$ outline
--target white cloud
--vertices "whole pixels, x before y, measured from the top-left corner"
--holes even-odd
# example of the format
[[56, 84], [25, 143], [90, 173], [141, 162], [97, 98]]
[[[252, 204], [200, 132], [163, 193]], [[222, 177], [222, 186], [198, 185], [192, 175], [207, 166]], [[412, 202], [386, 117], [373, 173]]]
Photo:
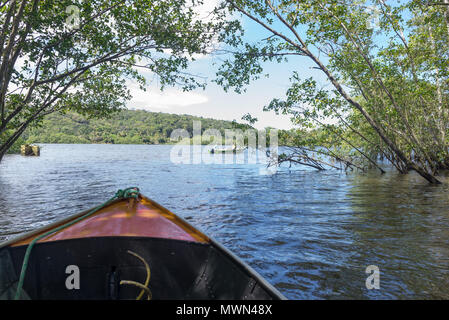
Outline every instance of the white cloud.
[[202, 104], [208, 102], [209, 98], [205, 95], [197, 92], [184, 92], [181, 90], [173, 88], [166, 89], [162, 91], [155, 87], [147, 88], [147, 91], [140, 90], [138, 86], [134, 84], [130, 84], [129, 87], [131, 94], [133, 97], [127, 104], [128, 108], [143, 109], [151, 110], [160, 109], [168, 111], [170, 109], [178, 107], [186, 107], [186, 106]]
[[[216, 17], [213, 12], [216, 8], [220, 6], [223, 0], [204, 0], [203, 3], [195, 5], [194, 10], [195, 16], [193, 21], [200, 21], [206, 23], [213, 21]], [[217, 34], [208, 45], [207, 50], [208, 54], [203, 54], [195, 53], [192, 55], [184, 54], [183, 56], [189, 59], [199, 60], [209, 58], [211, 53], [219, 49], [221, 45], [218, 40], [218, 36]], [[172, 54], [172, 49], [163, 49], [163, 53], [168, 55]], [[237, 17], [228, 16], [228, 19], [235, 18]]]
[[195, 6], [195, 11], [197, 14], [197, 18], [200, 20], [207, 22], [212, 21], [210, 20], [214, 17], [210, 14], [222, 1], [223, 0], [204, 0], [204, 2], [200, 5], [196, 7]]
[[[196, 19], [205, 23], [213, 21], [214, 17], [213, 11], [220, 5], [223, 0], [204, 0], [203, 3], [195, 7]], [[187, 58], [192, 58], [198, 60], [210, 57], [210, 53], [211, 53], [219, 49], [220, 45], [218, 41], [218, 36], [217, 39], [213, 39], [207, 48], [208, 54], [200, 54], [196, 53]], [[170, 50], [166, 50], [165, 53], [170, 54]]]

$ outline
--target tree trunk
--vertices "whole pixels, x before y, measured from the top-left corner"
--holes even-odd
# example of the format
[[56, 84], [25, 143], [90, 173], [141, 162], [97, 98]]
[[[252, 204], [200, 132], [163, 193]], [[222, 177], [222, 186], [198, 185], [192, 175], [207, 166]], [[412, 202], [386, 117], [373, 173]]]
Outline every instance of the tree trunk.
[[0, 164], [2, 161], [2, 159], [6, 152], [0, 152]]
[[415, 171], [424, 178], [428, 181], [433, 184], [440, 184], [442, 183], [431, 174], [427, 172], [420, 167], [414, 164], [411, 164], [409, 167], [410, 169]]
[[443, 0], [443, 4], [444, 3], [446, 7], [445, 10], [444, 15], [446, 19], [446, 24], [448, 35], [449, 38], [449, 0]]

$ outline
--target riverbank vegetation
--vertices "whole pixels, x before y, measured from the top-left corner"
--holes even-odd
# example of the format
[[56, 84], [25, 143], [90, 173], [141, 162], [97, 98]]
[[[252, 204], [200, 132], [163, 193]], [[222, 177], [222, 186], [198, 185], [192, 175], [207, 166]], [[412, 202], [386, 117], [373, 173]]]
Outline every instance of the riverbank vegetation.
[[[201, 0], [136, 0], [129, 2], [120, 0], [80, 1], [76, 7], [69, 1], [12, 0], [3, 2], [0, 13], [0, 158], [17, 144], [28, 127], [40, 124], [45, 117], [55, 112], [75, 112], [88, 119], [105, 117], [121, 109], [130, 97], [126, 79], [134, 79], [144, 88], [147, 80], [138, 70], [151, 72], [162, 87], [176, 85], [186, 91], [206, 86], [206, 78], [188, 73], [187, 68], [197, 54], [209, 54], [213, 47], [220, 56], [216, 82], [225, 89], [242, 93], [247, 85], [264, 74], [266, 63], [291, 63], [290, 86], [283, 98], [275, 97], [264, 109], [290, 115], [297, 129], [284, 136], [295, 149], [288, 155], [281, 155], [280, 160], [314, 166], [323, 170], [324, 159], [333, 159], [348, 168], [375, 168], [383, 173], [379, 161], [387, 162], [400, 173], [416, 172], [431, 183], [440, 184], [438, 177], [442, 171], [449, 170], [449, 29], [449, 1], [410, 0], [397, 2], [340, 0], [263, 0], [224, 0], [207, 19], [200, 19], [195, 9]], [[125, 135], [118, 127], [111, 130], [100, 120], [90, 132], [82, 133], [75, 137], [63, 131], [49, 133], [49, 141], [124, 143], [165, 143], [171, 127], [139, 132], [131, 129]], [[315, 72], [312, 77], [303, 75], [305, 64], [288, 62], [306, 59]], [[244, 35], [250, 23], [260, 30], [251, 29], [251, 39]], [[258, 120], [247, 114], [244, 120], [251, 124]]]
[[175, 85], [184, 90], [191, 90], [205, 85], [204, 78], [185, 71], [195, 55], [206, 54], [215, 40], [218, 26], [214, 23], [201, 19], [195, 9], [199, 2], [195, 0], [135, 0], [131, 1], [115, 0], [87, 1], [51, 0], [12, 0], [2, 2], [0, 6], [0, 160], [17, 141], [28, 127], [39, 124], [47, 115], [59, 111], [75, 111], [86, 116], [103, 117], [122, 108], [130, 97], [126, 80], [133, 79], [144, 89], [146, 78], [138, 71], [143, 70], [152, 74], [162, 88]]
[[[392, 3], [383, 0], [365, 1], [341, 0], [281, 0], [277, 1], [227, 0], [222, 11], [243, 17], [230, 22], [223, 30], [221, 38], [229, 46], [223, 51], [230, 56], [222, 65], [216, 81], [225, 88], [241, 93], [249, 83], [264, 74], [264, 67], [267, 62], [288, 63], [291, 57], [308, 60], [316, 71], [317, 77], [309, 78], [301, 74], [302, 64], [291, 64], [291, 87], [287, 90], [285, 98], [276, 98], [264, 108], [291, 115], [293, 122], [301, 128], [318, 128], [322, 134], [310, 139], [298, 139], [296, 143], [297, 153], [288, 160], [300, 162], [310, 154], [318, 154], [361, 167], [374, 167], [382, 171], [378, 164], [379, 160], [386, 160], [401, 173], [415, 171], [431, 183], [439, 183], [438, 175], [449, 167], [449, 1], [412, 0]], [[241, 22], [244, 18], [260, 28], [260, 39], [247, 39]], [[319, 75], [326, 80], [321, 82]]]
[[230, 121], [218, 120], [188, 115], [180, 115], [140, 110], [124, 110], [112, 114], [106, 118], [90, 118], [71, 112], [63, 114], [59, 113], [54, 113], [46, 117], [39, 126], [30, 128], [23, 134], [23, 139], [29, 143], [77, 143], [81, 144], [88, 143], [133, 144], [162, 144], [175, 143], [169, 139], [174, 129], [184, 129], [191, 135], [193, 131], [193, 121], [200, 121], [202, 134], [206, 129], [217, 129], [224, 138], [226, 129], [239, 129], [244, 132], [252, 127], [248, 125]]

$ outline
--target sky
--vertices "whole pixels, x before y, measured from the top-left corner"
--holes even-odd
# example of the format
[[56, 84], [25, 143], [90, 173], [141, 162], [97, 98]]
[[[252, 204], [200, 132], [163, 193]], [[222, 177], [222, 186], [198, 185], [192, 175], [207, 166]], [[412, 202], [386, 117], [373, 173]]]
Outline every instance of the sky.
[[[189, 71], [207, 77], [208, 84], [205, 90], [201, 89], [183, 93], [179, 88], [167, 88], [162, 92], [152, 75], [143, 73], [150, 82], [146, 91], [140, 90], [138, 84], [130, 81], [128, 85], [133, 98], [126, 104], [129, 109], [142, 109], [155, 112], [161, 112], [179, 114], [187, 114], [223, 120], [242, 122], [241, 117], [248, 113], [259, 120], [254, 125], [258, 130], [269, 126], [280, 129], [289, 129], [293, 127], [290, 118], [284, 115], [277, 115], [273, 112], [264, 112], [262, 108], [274, 98], [283, 98], [290, 84], [289, 79], [293, 71], [301, 73], [305, 78], [313, 76], [316, 78], [318, 71], [311, 68], [313, 64], [304, 57], [297, 57], [290, 59], [288, 63], [277, 64], [276, 62], [264, 64], [264, 73], [270, 74], [268, 78], [262, 77], [246, 87], [247, 91], [241, 94], [234, 93], [233, 91], [225, 92], [222, 88], [211, 81], [215, 76], [221, 58], [211, 54], [210, 56], [201, 56], [191, 64]], [[260, 26], [246, 18], [240, 18], [244, 27], [247, 39], [256, 40], [266, 38], [267, 34]], [[207, 6], [201, 10], [205, 12], [212, 9], [217, 0], [205, 0]]]

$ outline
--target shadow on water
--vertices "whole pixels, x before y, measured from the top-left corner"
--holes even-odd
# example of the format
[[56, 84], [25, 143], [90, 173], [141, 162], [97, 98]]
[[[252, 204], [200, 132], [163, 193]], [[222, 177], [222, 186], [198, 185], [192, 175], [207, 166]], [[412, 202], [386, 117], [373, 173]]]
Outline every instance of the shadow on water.
[[445, 181], [444, 185], [436, 186], [428, 184], [416, 174], [403, 175], [391, 173], [380, 177], [376, 175], [366, 175], [354, 176], [351, 180], [352, 188], [348, 195], [354, 216], [354, 222], [348, 226], [354, 234], [357, 240], [353, 249], [359, 253], [360, 260], [370, 264], [377, 265], [381, 269], [382, 283], [381, 290], [369, 292], [368, 297], [383, 297], [383, 290], [387, 291], [389, 296], [396, 298], [449, 298], [449, 178], [440, 177]]
[[[263, 174], [263, 165], [249, 164], [216, 164], [176, 165], [170, 162], [170, 146], [100, 145], [44, 145], [40, 158], [29, 158], [8, 155], [0, 166], [0, 240], [4, 240], [96, 205], [111, 197], [117, 189], [138, 185], [142, 192], [173, 211], [221, 242], [253, 267], [290, 299], [449, 298], [449, 178], [443, 186], [430, 186], [417, 175], [379, 174], [347, 174], [335, 171], [317, 172], [312, 170], [281, 168], [275, 175]], [[369, 264], [380, 268], [380, 290], [369, 290], [364, 286], [367, 275], [364, 271]]]

